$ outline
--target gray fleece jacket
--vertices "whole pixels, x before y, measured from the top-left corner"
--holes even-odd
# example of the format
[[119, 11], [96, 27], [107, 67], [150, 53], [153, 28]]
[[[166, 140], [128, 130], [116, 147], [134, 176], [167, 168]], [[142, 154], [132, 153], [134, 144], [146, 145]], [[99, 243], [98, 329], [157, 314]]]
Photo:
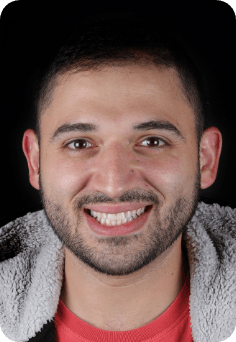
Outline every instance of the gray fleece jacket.
[[[0, 326], [4, 334], [10, 339], [17, 342], [36, 341], [35, 336], [39, 335], [40, 330], [54, 320], [57, 311], [64, 273], [64, 247], [52, 230], [43, 209], [20, 217], [0, 228]], [[187, 252], [190, 269], [190, 296], [189, 300], [192, 334], [194, 342], [220, 342], [231, 336], [236, 326], [236, 210], [227, 206], [223, 207], [218, 204], [207, 204], [199, 201], [197, 209], [183, 236], [183, 243]], [[36, 340], [48, 341], [53, 339], [47, 339], [44, 333], [44, 338]]]

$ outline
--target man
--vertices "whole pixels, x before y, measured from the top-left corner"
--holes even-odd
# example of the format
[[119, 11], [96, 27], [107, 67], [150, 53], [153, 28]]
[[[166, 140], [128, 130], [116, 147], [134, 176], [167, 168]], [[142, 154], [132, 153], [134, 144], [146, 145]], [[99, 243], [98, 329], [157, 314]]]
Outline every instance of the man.
[[44, 210], [28, 214], [2, 227], [1, 245], [3, 252], [7, 245], [17, 245], [18, 252], [7, 258], [2, 257], [0, 289], [5, 298], [0, 325], [7, 336], [22, 341], [142, 341], [220, 341], [230, 336], [236, 326], [235, 261], [235, 210], [199, 202], [199, 192], [213, 184], [216, 179], [222, 145], [222, 135], [218, 128], [205, 126], [207, 111], [203, 86], [193, 63], [179, 45], [166, 33], [159, 33], [153, 26], [136, 19], [117, 18], [85, 23], [63, 46], [42, 79], [35, 101], [37, 124], [35, 129], [28, 129], [24, 134], [22, 145], [29, 169], [29, 179], [32, 186], [40, 191]]

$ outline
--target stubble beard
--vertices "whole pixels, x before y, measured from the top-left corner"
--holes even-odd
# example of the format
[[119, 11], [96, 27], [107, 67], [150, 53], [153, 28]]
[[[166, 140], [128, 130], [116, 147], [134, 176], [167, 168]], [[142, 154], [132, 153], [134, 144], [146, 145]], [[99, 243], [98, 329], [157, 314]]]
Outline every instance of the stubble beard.
[[[126, 236], [104, 237], [100, 238], [93, 236], [89, 233], [89, 229], [83, 218], [82, 210], [79, 209], [83, 203], [83, 199], [72, 208], [66, 208], [49, 198], [44, 190], [40, 171], [39, 173], [40, 193], [41, 201], [49, 224], [55, 234], [66, 248], [80, 261], [101, 274], [115, 276], [129, 275], [141, 269], [159, 257], [184, 233], [196, 210], [199, 200], [201, 175], [198, 161], [198, 165], [193, 188], [185, 195], [176, 199], [174, 203], [161, 211], [160, 204], [157, 197], [152, 191], [146, 192], [141, 192], [137, 190], [130, 191], [122, 196], [123, 201], [131, 197], [133, 202], [141, 200], [148, 201], [153, 197], [154, 203], [150, 221], [143, 230]], [[86, 203], [93, 203], [95, 196], [86, 196]], [[102, 203], [103, 196], [97, 195], [97, 202]]]

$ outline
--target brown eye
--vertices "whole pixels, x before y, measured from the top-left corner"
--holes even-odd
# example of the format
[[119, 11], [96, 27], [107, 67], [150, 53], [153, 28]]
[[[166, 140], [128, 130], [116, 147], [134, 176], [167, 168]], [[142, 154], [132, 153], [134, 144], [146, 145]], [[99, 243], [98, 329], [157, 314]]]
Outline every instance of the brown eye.
[[92, 146], [87, 140], [83, 139], [78, 139], [73, 141], [72, 141], [65, 146], [67, 146], [71, 145], [75, 147], [76, 148], [72, 148], [72, 150], [76, 150], [85, 149], [87, 147], [91, 147], [86, 145], [89, 144]]
[[[81, 150], [85, 149], [92, 146], [92, 145], [90, 142], [85, 139], [77, 139], [68, 143], [65, 147], [67, 147], [71, 145], [72, 147], [68, 148], [73, 152], [77, 152]], [[164, 146], [169, 144], [163, 140], [157, 137], [147, 137], [141, 144], [145, 143], [144, 144], [143, 146], [154, 148], [159, 148], [166, 147]]]
[[[142, 142], [149, 141], [149, 143], [145, 143], [147, 144], [143, 146], [152, 147], [163, 147], [161, 146], [168, 144], [165, 141], [157, 137], [149, 137], [150, 138], [146, 138], [145, 140], [142, 140], [144, 141]], [[160, 143], [161, 142], [164, 144], [160, 145]]]

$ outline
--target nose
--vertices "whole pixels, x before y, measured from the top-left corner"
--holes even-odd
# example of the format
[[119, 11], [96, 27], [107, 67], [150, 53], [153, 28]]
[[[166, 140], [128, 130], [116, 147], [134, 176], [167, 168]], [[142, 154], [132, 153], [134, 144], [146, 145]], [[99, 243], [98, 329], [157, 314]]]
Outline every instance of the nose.
[[111, 198], [118, 198], [125, 192], [129, 190], [134, 189], [140, 186], [141, 180], [141, 176], [139, 170], [141, 169], [137, 154], [128, 147], [130, 146], [125, 146], [117, 142], [103, 148], [103, 149], [96, 158], [95, 164], [93, 166], [92, 182], [92, 186], [93, 190], [98, 191], [105, 194]]

